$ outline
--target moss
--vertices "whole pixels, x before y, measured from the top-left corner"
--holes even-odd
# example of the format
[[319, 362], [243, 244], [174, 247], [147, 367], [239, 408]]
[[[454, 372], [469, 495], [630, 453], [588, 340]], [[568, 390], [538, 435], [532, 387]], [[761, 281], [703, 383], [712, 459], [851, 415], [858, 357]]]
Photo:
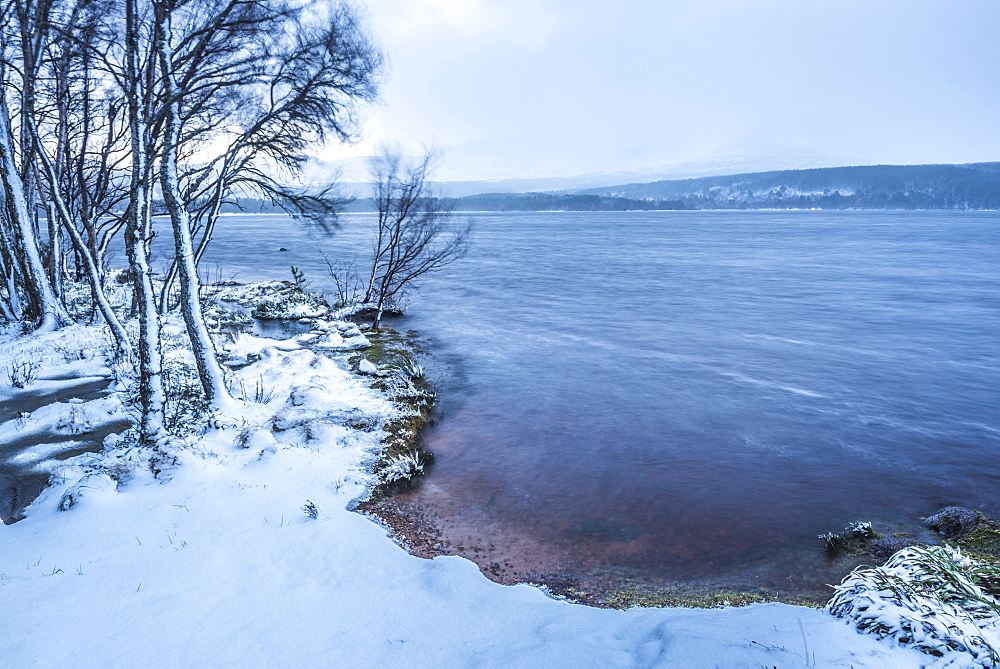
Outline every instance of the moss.
[[638, 588], [615, 590], [606, 597], [606, 602], [609, 607], [619, 609], [624, 609], [636, 607], [677, 607], [700, 608], [716, 608], [726, 606], [743, 606], [754, 603], [759, 603], [769, 601], [765, 597], [757, 593], [735, 592], [728, 592], [724, 591], [700, 596], [682, 594], [670, 592], [648, 592]]
[[634, 579], [623, 579], [618, 587], [582, 589], [578, 587], [566, 588], [557, 593], [583, 603], [606, 608], [625, 609], [636, 607], [659, 608], [663, 607], [718, 608], [729, 606], [745, 606], [756, 603], [779, 602], [811, 607], [820, 607], [823, 603], [788, 597], [763, 591], [722, 589], [705, 586], [666, 587], [646, 585]]
[[[433, 462], [433, 454], [424, 450], [421, 441], [422, 431], [431, 422], [436, 398], [431, 384], [424, 376], [409, 377], [409, 385], [404, 393], [400, 392], [399, 384], [394, 385], [391, 377], [374, 379], [372, 387], [389, 393], [392, 401], [405, 410], [405, 415], [387, 423], [383, 428], [384, 436], [382, 440], [383, 449], [375, 468], [378, 472], [389, 459], [417, 451], [424, 463]], [[413, 358], [424, 351], [418, 334], [411, 330], [404, 335], [389, 327], [364, 331], [372, 346], [349, 359], [351, 366], [356, 368], [362, 359], [366, 359], [377, 365], [394, 365]], [[371, 499], [375, 500], [411, 486], [409, 481], [379, 484], [372, 492]]]
[[377, 365], [391, 364], [402, 358], [409, 358], [425, 352], [419, 339], [419, 335], [412, 330], [408, 331], [405, 335], [389, 327], [384, 327], [377, 329], [367, 330], [363, 333], [372, 345], [359, 354], [351, 358], [351, 363], [355, 366], [364, 358]]
[[992, 558], [990, 562], [996, 563], [1000, 557], [1000, 529], [984, 523], [970, 533], [953, 542], [966, 552], [979, 556], [987, 556]]

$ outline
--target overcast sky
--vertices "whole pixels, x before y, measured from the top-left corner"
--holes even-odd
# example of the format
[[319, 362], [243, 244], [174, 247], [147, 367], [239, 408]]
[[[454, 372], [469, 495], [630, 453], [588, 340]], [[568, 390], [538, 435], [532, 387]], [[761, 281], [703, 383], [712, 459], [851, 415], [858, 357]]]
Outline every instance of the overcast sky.
[[438, 173], [441, 180], [565, 176], [633, 171], [690, 173], [733, 166], [735, 170], [856, 164], [1000, 161], [1000, 0], [741, 1], [737, 0], [363, 0], [369, 27], [390, 58], [390, 73], [380, 104], [366, 109], [365, 139], [354, 147], [328, 150], [325, 159], [369, 154], [377, 141], [394, 138], [410, 148], [434, 141], [448, 151]]

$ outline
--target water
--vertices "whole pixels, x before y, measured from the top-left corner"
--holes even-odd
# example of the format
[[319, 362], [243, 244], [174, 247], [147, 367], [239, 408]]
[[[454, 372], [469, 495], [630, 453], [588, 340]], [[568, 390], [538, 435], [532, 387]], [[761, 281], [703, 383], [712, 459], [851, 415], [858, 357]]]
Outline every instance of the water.
[[[444, 383], [438, 423], [425, 435], [438, 460], [412, 501], [438, 516], [450, 537], [529, 570], [614, 568], [655, 578], [798, 589], [819, 588], [841, 575], [842, 565], [824, 564], [816, 536], [859, 519], [914, 532], [921, 518], [950, 503], [998, 511], [1000, 483], [1000, 215], [990, 212], [628, 212], [622, 213], [478, 214], [470, 256], [425, 281], [404, 323], [433, 338], [437, 362], [453, 372]], [[317, 287], [325, 287], [319, 247], [340, 258], [367, 255], [369, 216], [344, 216], [344, 230], [326, 242], [277, 217], [243, 217], [226, 220], [208, 257], [220, 278], [258, 279], [289, 278], [288, 265], [302, 267]]]
[[[49, 483], [49, 468], [57, 462], [79, 454], [98, 450], [107, 434], [124, 430], [128, 425], [124, 422], [113, 422], [83, 434], [64, 435], [51, 432], [43, 432], [0, 445], [0, 522], [10, 524], [23, 518], [23, 511]], [[0, 401], [0, 423], [18, 420], [19, 415], [29, 413], [49, 404], [68, 401], [72, 399], [91, 400], [107, 395], [110, 380], [84, 377], [76, 384], [51, 388], [31, 386], [14, 396]], [[26, 461], [22, 456], [28, 448], [45, 446], [44, 454]]]

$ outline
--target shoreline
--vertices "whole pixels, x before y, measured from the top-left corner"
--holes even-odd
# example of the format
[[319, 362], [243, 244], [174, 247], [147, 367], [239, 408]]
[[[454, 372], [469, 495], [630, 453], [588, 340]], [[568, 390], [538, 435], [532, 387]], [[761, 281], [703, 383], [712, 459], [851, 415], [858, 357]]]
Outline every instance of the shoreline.
[[[624, 612], [567, 603], [556, 582], [547, 588], [497, 585], [469, 560], [445, 555], [422, 560], [400, 549], [400, 541], [433, 538], [433, 518], [397, 517], [396, 540], [375, 522], [352, 510], [358, 500], [369, 498], [380, 482], [378, 460], [386, 450], [381, 428], [412, 414], [393, 403], [391, 393], [413, 387], [418, 368], [361, 376], [352, 370], [371, 355], [390, 353], [403, 342], [376, 341], [372, 353], [358, 353], [363, 336], [353, 324], [313, 320], [313, 330], [288, 341], [239, 333], [223, 344], [237, 401], [153, 449], [136, 449], [126, 435], [106, 438], [101, 451], [37, 464], [53, 473], [52, 483], [29, 508], [25, 520], [3, 528], [10, 540], [0, 558], [0, 590], [14, 615], [0, 644], [0, 655], [15, 664], [139, 664], [150, 656], [170, 665], [214, 663], [311, 666], [317, 661], [370, 666], [512, 665], [647, 666], [794, 666], [806, 661], [818, 666], [922, 666], [928, 657], [916, 649], [860, 632], [848, 611], [838, 617], [811, 608], [774, 604], [734, 607], [725, 600], [712, 609], [648, 608], [681, 602], [644, 600], [638, 591], [619, 601]], [[10, 355], [42, 356], [41, 379], [107, 374], [106, 343], [97, 326], [75, 326], [39, 337], [1, 340], [0, 347]], [[121, 385], [106, 399], [51, 404], [0, 426], [0, 434], [15, 445], [23, 430], [83, 433], [114, 414], [127, 386]], [[170, 361], [191, 365], [178, 318], [168, 317], [164, 332]], [[409, 422], [396, 431], [400, 447], [419, 437]], [[961, 645], [943, 659], [958, 659]], [[414, 343], [416, 335], [393, 335]]]
[[[402, 485], [382, 483], [375, 485], [366, 498], [355, 503], [351, 509], [386, 529], [399, 546], [415, 557], [427, 559], [443, 556], [458, 556], [474, 562], [486, 578], [503, 585], [527, 584], [541, 587], [552, 595], [575, 603], [598, 608], [624, 609], [634, 606], [708, 608], [766, 603], [779, 603], [820, 608], [830, 596], [812, 597], [798, 593], [782, 593], [759, 588], [730, 588], [720, 582], [711, 585], [704, 580], [667, 581], [635, 573], [615, 573], [621, 570], [602, 569], [596, 574], [564, 564], [557, 551], [536, 560], [528, 552], [548, 553], [545, 548], [514, 537], [488, 537], [485, 533], [467, 534], [467, 540], [451, 540], [440, 516], [412, 499], [424, 482], [425, 473]], [[419, 413], [409, 418], [400, 426], [387, 426], [381, 462], [405, 450], [418, 452], [431, 463], [435, 455], [422, 447], [423, 430], [433, 424], [436, 395], [427, 382], [421, 389], [426, 395], [404, 398], [406, 406], [419, 408]], [[351, 357], [351, 366], [355, 371], [362, 357], [377, 365], [390, 363], [399, 356], [413, 359], [427, 355], [421, 334], [409, 329], [403, 335], [391, 327], [383, 327], [375, 337], [370, 329], [363, 332], [375, 345]], [[518, 544], [517, 555], [495, 556], [496, 543], [508, 548]]]
[[[526, 584], [540, 587], [551, 595], [573, 603], [599, 608], [626, 609], [637, 606], [655, 607], [713, 608], [768, 603], [778, 603], [822, 609], [835, 593], [837, 583], [865, 564], [880, 564], [898, 550], [911, 546], [937, 545], [933, 532], [925, 529], [917, 535], [889, 527], [890, 534], [872, 534], [873, 546], [882, 545], [874, 552], [869, 552], [865, 543], [845, 552], [827, 552], [825, 559], [836, 561], [839, 574], [822, 594], [808, 592], [801, 588], [784, 591], [738, 584], [740, 577], [668, 579], [633, 569], [613, 568], [588, 568], [567, 563], [560, 551], [485, 524], [462, 525], [460, 532], [448, 531], [449, 520], [419, 500], [419, 492], [428, 473], [424, 472], [403, 485], [379, 484], [362, 500], [356, 502], [351, 509], [383, 527], [400, 547], [415, 557], [429, 559], [445, 556], [457, 556], [475, 563], [482, 574], [491, 581], [508, 586]], [[422, 444], [423, 431], [434, 423], [435, 394], [432, 390], [417, 419], [409, 424], [403, 441], [395, 430], [382, 440], [386, 447], [383, 459], [401, 448], [418, 450], [432, 461], [434, 456]], [[390, 340], [403, 345], [396, 353], [427, 355], [427, 351], [419, 345], [420, 334], [410, 329], [405, 339], [391, 328], [386, 328]], [[383, 353], [367, 357], [373, 362], [385, 363]], [[818, 548], [816, 562], [824, 559]], [[826, 536], [841, 536], [830, 531]]]
[[[449, 539], [441, 521], [436, 515], [405, 498], [406, 491], [384, 493], [354, 505], [354, 510], [385, 528], [400, 547], [416, 557], [430, 559], [441, 556], [458, 556], [475, 563], [484, 576], [494, 582], [505, 585], [527, 584], [541, 587], [553, 596], [578, 604], [605, 609], [626, 609], [634, 607], [678, 607], [692, 609], [747, 606], [752, 604], [777, 603], [821, 609], [830, 596], [811, 598], [805, 596], [759, 589], [727, 587], [723, 582], [707, 580], [670, 581], [613, 568], [598, 569], [574, 568], [565, 564], [552, 566], [561, 561], [557, 552], [540, 559], [530, 553], [543, 547], [511, 537], [482, 535], [454, 542]], [[498, 547], [507, 557], [496, 555]], [[508, 549], [518, 546], [512, 555]]]

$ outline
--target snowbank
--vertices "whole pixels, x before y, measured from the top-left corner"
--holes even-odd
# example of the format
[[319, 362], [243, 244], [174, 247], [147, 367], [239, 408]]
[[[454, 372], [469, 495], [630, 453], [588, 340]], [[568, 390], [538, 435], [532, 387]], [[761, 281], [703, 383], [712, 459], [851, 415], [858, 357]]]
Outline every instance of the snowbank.
[[217, 426], [202, 437], [172, 442], [158, 464], [176, 461], [156, 480], [149, 473], [147, 455], [110, 441], [106, 454], [78, 456], [55, 467], [57, 481], [29, 509], [25, 520], [0, 530], [0, 600], [6, 605], [0, 655], [6, 666], [217, 666], [591, 666], [744, 667], [749, 666], [918, 667], [932, 658], [855, 631], [854, 627], [819, 610], [776, 604], [712, 610], [662, 609], [600, 610], [558, 601], [529, 585], [503, 586], [485, 579], [474, 564], [460, 557], [415, 558], [396, 545], [382, 528], [347, 508], [373, 485], [370, 464], [380, 449], [381, 425], [400, 410], [334, 361], [293, 344], [240, 337], [230, 348], [251, 362], [232, 374], [246, 388], [259, 384], [268, 391], [235, 414], [217, 417]]

